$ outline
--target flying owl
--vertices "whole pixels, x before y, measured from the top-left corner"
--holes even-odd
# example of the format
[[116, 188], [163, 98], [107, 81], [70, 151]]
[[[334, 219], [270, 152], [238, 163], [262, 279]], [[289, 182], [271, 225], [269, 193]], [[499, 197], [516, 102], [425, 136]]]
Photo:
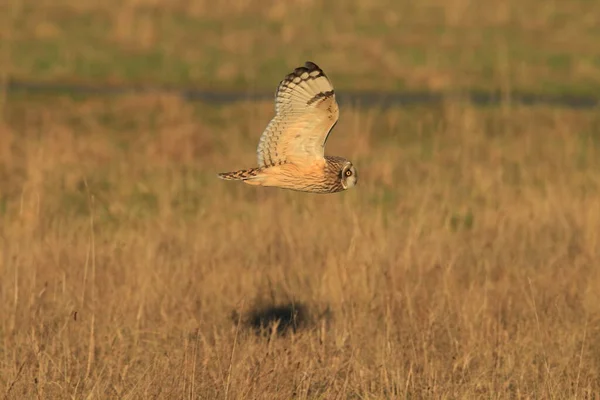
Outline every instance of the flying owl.
[[268, 186], [314, 193], [335, 193], [351, 188], [357, 184], [357, 171], [351, 162], [345, 158], [324, 155], [324, 147], [331, 130], [338, 120], [339, 110], [331, 82], [320, 68], [312, 62], [306, 62], [304, 66], [297, 68], [280, 82], [275, 95], [275, 115], [260, 137], [257, 151], [258, 167], [219, 174], [220, 178], [227, 180], [239, 180], [251, 185]]

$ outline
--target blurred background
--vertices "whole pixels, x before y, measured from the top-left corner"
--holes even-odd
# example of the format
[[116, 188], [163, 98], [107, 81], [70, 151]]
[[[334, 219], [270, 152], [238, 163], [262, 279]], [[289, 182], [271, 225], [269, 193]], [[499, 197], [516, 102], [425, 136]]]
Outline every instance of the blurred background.
[[[458, 0], [388, 1], [234, 0], [229, 2], [145, 0], [4, 0], [0, 5], [0, 389], [5, 398], [395, 398], [592, 398], [600, 389], [600, 94], [600, 4], [593, 1], [480, 1]], [[307, 60], [317, 63], [331, 79], [341, 104], [340, 120], [328, 140], [326, 154], [350, 158], [358, 170], [359, 184], [347, 192], [322, 196], [220, 181], [215, 174], [253, 166], [258, 138], [273, 115], [273, 94], [280, 79]]]
[[409, 89], [432, 90], [501, 89], [553, 93], [596, 94], [600, 80], [597, 39], [598, 31], [598, 11], [594, 2], [580, 0], [566, 3], [559, 1], [538, 2], [532, 1], [473, 2], [467, 0], [410, 2], [406, 1], [289, 1], [247, 0], [216, 4], [209, 1], [110, 0], [97, 2], [7, 0], [2, 6], [2, 74], [18, 80], [45, 82], [168, 85], [209, 89], [251, 91], [270, 91], [283, 72], [307, 59], [316, 60], [334, 79], [339, 90], [367, 90], [396, 91]]

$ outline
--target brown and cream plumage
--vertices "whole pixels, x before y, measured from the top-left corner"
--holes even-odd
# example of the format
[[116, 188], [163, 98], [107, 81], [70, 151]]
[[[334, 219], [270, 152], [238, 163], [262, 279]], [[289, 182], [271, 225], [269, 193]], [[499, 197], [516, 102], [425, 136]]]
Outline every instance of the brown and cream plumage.
[[260, 138], [257, 150], [258, 167], [244, 170], [219, 174], [220, 178], [227, 180], [241, 180], [250, 185], [270, 186], [315, 193], [332, 193], [345, 190], [356, 185], [357, 181], [356, 170], [352, 163], [344, 158], [324, 155], [324, 149], [327, 139], [339, 116], [339, 110], [331, 82], [320, 68], [312, 62], [306, 62], [304, 66], [297, 68], [280, 82], [275, 95], [275, 116], [270, 122]]

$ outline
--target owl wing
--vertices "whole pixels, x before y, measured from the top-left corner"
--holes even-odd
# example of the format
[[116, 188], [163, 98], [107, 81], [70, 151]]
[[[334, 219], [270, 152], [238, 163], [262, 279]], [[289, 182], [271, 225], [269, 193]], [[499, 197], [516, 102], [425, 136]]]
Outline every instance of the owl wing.
[[312, 62], [306, 62], [304, 66], [297, 68], [280, 82], [276, 92], [275, 101], [275, 107], [276, 115], [270, 122], [260, 138], [257, 150], [258, 163], [259, 167], [267, 167], [284, 163], [307, 164], [324, 159], [324, 146], [331, 130], [338, 120], [339, 110], [331, 82], [320, 68]]

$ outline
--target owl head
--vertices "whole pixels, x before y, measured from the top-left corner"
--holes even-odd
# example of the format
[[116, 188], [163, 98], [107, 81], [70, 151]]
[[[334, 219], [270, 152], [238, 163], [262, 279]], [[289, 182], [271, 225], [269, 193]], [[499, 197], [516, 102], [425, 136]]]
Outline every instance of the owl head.
[[341, 184], [344, 189], [348, 189], [356, 185], [358, 180], [357, 172], [355, 168], [351, 162], [347, 161], [343, 166], [340, 172], [339, 176]]

